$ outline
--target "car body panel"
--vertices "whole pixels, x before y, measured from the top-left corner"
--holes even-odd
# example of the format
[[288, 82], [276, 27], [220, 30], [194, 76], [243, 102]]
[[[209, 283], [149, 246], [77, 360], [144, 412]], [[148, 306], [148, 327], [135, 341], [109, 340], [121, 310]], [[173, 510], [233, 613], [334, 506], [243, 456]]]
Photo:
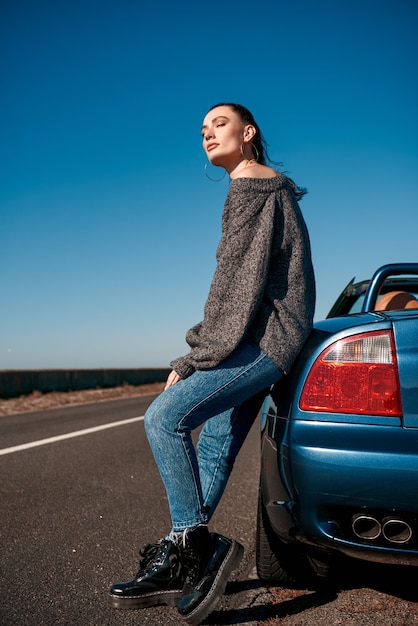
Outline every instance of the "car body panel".
[[[262, 409], [262, 433], [260, 498], [271, 528], [281, 543], [315, 547], [331, 553], [341, 553], [358, 558], [389, 563], [418, 565], [418, 309], [394, 311], [365, 311], [354, 314], [339, 314], [316, 323], [312, 333], [289, 374], [273, 388]], [[380, 416], [364, 414], [348, 414], [300, 410], [299, 398], [312, 365], [322, 352], [339, 339], [376, 330], [393, 332], [402, 404], [402, 416]], [[411, 293], [418, 293], [418, 263], [381, 267], [376, 274], [391, 288], [407, 285]], [[374, 305], [379, 294], [379, 281], [370, 280], [358, 284], [350, 283], [348, 297], [342, 294], [331, 311], [353, 310], [353, 292], [362, 300], [362, 307], [369, 308]], [[362, 528], [363, 519], [376, 521], [377, 536], [371, 538]], [[415, 277], [387, 279], [392, 266], [398, 274], [406, 270], [417, 272]], [[409, 530], [411, 536], [388, 531], [403, 526]], [[366, 290], [371, 285], [374, 291], [371, 299]]]
[[[397, 356], [400, 380], [402, 391], [403, 425], [406, 427], [418, 428], [418, 365], [417, 361], [418, 347], [418, 315], [406, 312], [394, 313], [391, 317], [393, 325], [397, 350]], [[404, 319], [403, 323], [396, 323], [402, 318]]]

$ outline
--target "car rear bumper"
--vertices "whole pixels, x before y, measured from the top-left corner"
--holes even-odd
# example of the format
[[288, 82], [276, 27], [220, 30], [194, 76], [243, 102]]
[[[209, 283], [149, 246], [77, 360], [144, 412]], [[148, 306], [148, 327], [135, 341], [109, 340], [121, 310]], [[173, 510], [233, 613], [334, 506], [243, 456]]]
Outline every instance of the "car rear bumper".
[[408, 431], [400, 427], [345, 423], [333, 423], [316, 421], [290, 420], [287, 436], [292, 442], [291, 449], [285, 445], [281, 450], [286, 459], [284, 467], [290, 475], [290, 482], [300, 501], [306, 502], [307, 506], [340, 505], [405, 510], [418, 513], [418, 431]]
[[[369, 540], [362, 541], [353, 536], [350, 538], [349, 533], [340, 527], [337, 520], [330, 517], [318, 517], [316, 523], [312, 523], [312, 519], [317, 517], [317, 510], [298, 512], [295, 507], [295, 503], [275, 501], [268, 504], [266, 508], [271, 525], [281, 539], [289, 543], [304, 543], [308, 549], [325, 550], [329, 555], [336, 551], [352, 558], [395, 565], [418, 565], [418, 547], [414, 537], [413, 544], [404, 546], [392, 544], [383, 545], [384, 539], [381, 535], [374, 543]], [[344, 509], [339, 512], [344, 516]], [[346, 534], [346, 539], [341, 535]], [[305, 523], [306, 519], [310, 521]], [[415, 531], [417, 527], [415, 523]]]
[[[269, 465], [266, 472], [262, 470], [262, 484], [264, 503], [273, 528], [282, 540], [303, 542], [330, 550], [336, 550], [352, 557], [375, 561], [408, 565], [418, 563], [418, 470], [417, 463], [418, 435], [399, 427], [297, 420], [290, 420], [281, 442], [270, 439], [270, 445], [264, 443], [263, 462]], [[274, 453], [277, 471], [272, 472]]]

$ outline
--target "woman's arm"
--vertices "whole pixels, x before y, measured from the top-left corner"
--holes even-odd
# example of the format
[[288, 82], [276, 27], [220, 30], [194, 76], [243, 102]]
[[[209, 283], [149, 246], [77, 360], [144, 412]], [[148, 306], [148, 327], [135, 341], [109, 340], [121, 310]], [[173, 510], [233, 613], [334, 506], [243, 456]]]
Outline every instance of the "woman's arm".
[[171, 366], [183, 378], [187, 377], [196, 369], [208, 369], [216, 366], [236, 348], [246, 335], [263, 295], [269, 267], [275, 220], [276, 198], [274, 194], [241, 194], [237, 206], [228, 207], [228, 216], [217, 254], [218, 262], [206, 304], [203, 322], [188, 331], [186, 338], [191, 348], [190, 353], [172, 362]]

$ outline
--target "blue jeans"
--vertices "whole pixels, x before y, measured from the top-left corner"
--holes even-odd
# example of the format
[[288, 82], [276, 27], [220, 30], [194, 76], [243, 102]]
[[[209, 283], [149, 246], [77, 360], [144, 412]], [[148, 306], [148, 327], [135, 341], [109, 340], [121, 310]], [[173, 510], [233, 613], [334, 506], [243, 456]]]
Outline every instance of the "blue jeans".
[[[174, 532], [179, 532], [210, 520], [224, 491], [236, 457], [255, 420], [264, 398], [272, 384], [281, 378], [282, 372], [274, 362], [255, 345], [244, 342], [216, 368], [196, 371], [188, 378], [180, 381], [163, 392], [150, 406], [145, 415], [145, 430], [156, 462], [166, 490]], [[192, 441], [191, 432], [203, 424], [196, 451]]]

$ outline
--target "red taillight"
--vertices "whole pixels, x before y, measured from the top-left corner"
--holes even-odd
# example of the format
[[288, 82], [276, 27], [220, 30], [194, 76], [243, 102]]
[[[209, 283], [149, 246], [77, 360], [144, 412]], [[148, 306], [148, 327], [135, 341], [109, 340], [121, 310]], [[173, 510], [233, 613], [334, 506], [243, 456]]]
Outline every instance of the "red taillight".
[[353, 336], [337, 341], [321, 353], [310, 370], [302, 392], [299, 405], [301, 409], [307, 411], [345, 413], [392, 416], [402, 416], [398, 372], [392, 331], [378, 331]]

